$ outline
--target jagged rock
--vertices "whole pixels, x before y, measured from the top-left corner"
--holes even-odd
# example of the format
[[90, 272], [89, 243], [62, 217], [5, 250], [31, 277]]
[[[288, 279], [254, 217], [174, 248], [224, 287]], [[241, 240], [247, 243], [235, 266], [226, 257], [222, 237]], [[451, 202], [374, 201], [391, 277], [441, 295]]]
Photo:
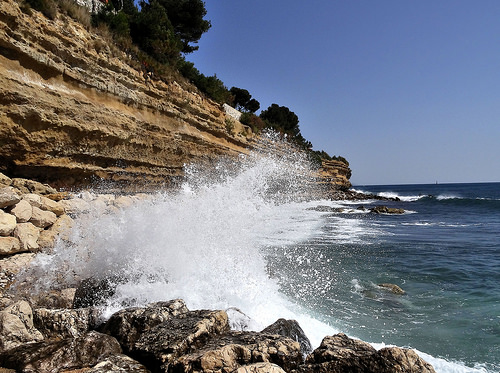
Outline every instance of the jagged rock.
[[32, 310], [29, 304], [25, 301], [19, 301], [9, 306], [0, 312], [0, 351], [4, 351], [29, 342], [39, 341], [43, 339], [43, 335], [34, 327]]
[[346, 209], [343, 208], [327, 206], [323, 205], [319, 205], [319, 206], [308, 208], [306, 209], [309, 210], [321, 212], [331, 212], [333, 213], [342, 212]]
[[45, 228], [50, 226], [56, 222], [57, 218], [56, 214], [50, 211], [46, 211], [41, 209], [37, 207], [33, 207], [32, 214], [30, 221], [32, 224], [39, 228]]
[[40, 308], [33, 311], [33, 322], [36, 328], [47, 338], [55, 338], [59, 339], [79, 337], [98, 326], [100, 319], [99, 311], [94, 308], [64, 309], [52, 309]]
[[10, 186], [12, 182], [11, 178], [10, 178], [2, 173], [0, 173], [0, 185]]
[[122, 353], [121, 349], [116, 339], [110, 336], [93, 331], [74, 339], [65, 339], [56, 341], [52, 340], [47, 340], [40, 342], [22, 345], [12, 349], [0, 353], [0, 365], [7, 368], [14, 369], [19, 372], [30, 373], [49, 373], [67, 371], [73, 369], [81, 369], [91, 367], [110, 356]]
[[9, 287], [13, 280], [15, 275], [22, 269], [28, 266], [33, 259], [36, 254], [30, 253], [22, 253], [14, 255], [4, 258], [0, 258], [0, 294], [5, 289]]
[[287, 372], [298, 367], [302, 363], [303, 359], [299, 343], [283, 336], [277, 335], [268, 335], [255, 332], [231, 332], [220, 336], [217, 336], [208, 341], [204, 346], [197, 350], [175, 359], [169, 369], [184, 372], [199, 371], [207, 373], [224, 372], [232, 372], [241, 367], [247, 365], [260, 362], [271, 363], [278, 365]]
[[373, 213], [380, 214], [402, 214], [405, 212], [404, 209], [400, 208], [390, 208], [386, 206], [377, 206], [372, 208], [369, 210]]
[[0, 210], [0, 236], [8, 236], [15, 230], [16, 226], [16, 217], [8, 213], [6, 213], [2, 210]]
[[39, 182], [32, 180], [21, 178], [13, 178], [11, 185], [17, 188], [26, 193], [33, 193], [41, 195], [49, 194], [53, 193], [57, 193], [57, 190], [46, 184], [43, 184]]
[[275, 334], [284, 336], [289, 338], [295, 341], [299, 342], [301, 351], [304, 356], [312, 352], [312, 345], [297, 321], [295, 320], [287, 320], [280, 318], [274, 323], [270, 325], [261, 331], [261, 333], [270, 334]]
[[30, 299], [34, 307], [42, 308], [55, 309], [72, 309], [74, 297], [76, 288], [65, 288], [67, 289], [56, 290], [52, 290], [36, 295], [32, 295]]
[[129, 357], [125, 355], [121, 354], [116, 354], [110, 356], [103, 359], [97, 364], [91, 368], [85, 371], [85, 373], [107, 373], [112, 372], [135, 373], [151, 373], [145, 366]]
[[341, 333], [333, 336], [328, 336], [324, 338], [321, 344], [312, 354], [307, 357], [306, 363], [299, 367], [295, 372], [300, 373], [358, 372], [397, 373], [403, 372], [412, 373], [435, 373], [431, 365], [422, 360], [416, 353], [410, 350], [397, 348], [386, 348], [378, 351], [366, 342], [349, 338], [345, 334]]
[[8, 207], [14, 205], [20, 201], [20, 197], [19, 196], [12, 187], [1, 187], [0, 190], [0, 208], [3, 208]]
[[13, 254], [18, 253], [23, 251], [21, 248], [19, 239], [18, 239], [14, 237], [0, 237], [0, 256], [10, 255]]
[[402, 295], [406, 294], [406, 293], [402, 288], [397, 285], [389, 283], [381, 283], [383, 284], [378, 284], [378, 286], [389, 290], [391, 292], [395, 294]]
[[254, 363], [256, 364], [246, 365], [241, 367], [234, 371], [234, 373], [285, 373], [285, 372], [282, 368], [275, 364], [269, 363]]
[[11, 214], [15, 216], [18, 223], [23, 223], [27, 222], [31, 219], [32, 215], [33, 209], [31, 205], [28, 201], [24, 200], [20, 200], [10, 211], [10, 215]]
[[34, 207], [41, 208], [42, 204], [41, 200], [41, 196], [37, 194], [32, 193], [29, 193], [22, 195], [22, 199], [30, 203], [30, 205]]
[[129, 352], [141, 335], [157, 325], [162, 323], [171, 318], [187, 312], [189, 312], [184, 302], [179, 299], [166, 302], [151, 303], [145, 307], [134, 307], [121, 310], [112, 315], [100, 330], [104, 333], [114, 336], [119, 342], [125, 352]]
[[228, 316], [229, 323], [231, 330], [242, 331], [248, 330], [250, 325], [252, 321], [251, 318], [244, 313], [239, 309], [235, 307], [231, 307], [225, 310]]
[[120, 280], [116, 277], [110, 277], [102, 279], [92, 277], [84, 280], [79, 283], [76, 289], [73, 306], [73, 308], [82, 308], [98, 306], [104, 304], [109, 298], [115, 294], [116, 287]]
[[40, 229], [34, 226], [32, 223], [28, 222], [29, 223], [19, 223], [15, 228], [14, 232], [14, 236], [18, 238], [20, 242], [22, 250], [34, 252], [40, 248], [37, 242], [40, 235]]
[[202, 310], [200, 311], [191, 311], [181, 314], [151, 328], [144, 332], [133, 346], [130, 355], [147, 366], [151, 371], [166, 371], [168, 366], [183, 355], [206, 344], [207, 341], [218, 335], [229, 332], [227, 314], [223, 311], [214, 311]]
[[63, 206], [59, 203], [51, 199], [44, 196], [41, 196], [41, 204], [40, 208], [43, 210], [49, 211], [53, 213], [57, 216], [61, 216], [65, 211]]

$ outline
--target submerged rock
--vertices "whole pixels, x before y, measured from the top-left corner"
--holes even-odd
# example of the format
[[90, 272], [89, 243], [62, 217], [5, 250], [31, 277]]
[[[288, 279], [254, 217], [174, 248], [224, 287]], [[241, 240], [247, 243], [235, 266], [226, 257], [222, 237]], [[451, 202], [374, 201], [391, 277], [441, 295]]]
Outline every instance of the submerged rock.
[[402, 288], [397, 285], [389, 283], [380, 283], [382, 284], [378, 284], [378, 286], [388, 290], [393, 293], [395, 294], [402, 295], [406, 294], [406, 293]]
[[378, 214], [402, 214], [406, 211], [404, 209], [400, 208], [392, 208], [385, 206], [377, 206], [370, 209], [370, 212]]

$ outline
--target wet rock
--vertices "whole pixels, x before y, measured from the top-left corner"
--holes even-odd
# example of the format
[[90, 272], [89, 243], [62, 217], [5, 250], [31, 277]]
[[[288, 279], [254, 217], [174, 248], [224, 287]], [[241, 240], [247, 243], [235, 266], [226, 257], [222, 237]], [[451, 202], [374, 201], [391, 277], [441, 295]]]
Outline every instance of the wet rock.
[[75, 198], [67, 200], [63, 200], [59, 202], [63, 207], [66, 214], [75, 215], [76, 215], [90, 211], [90, 206], [89, 202], [76, 198]]
[[407, 293], [402, 289], [402, 288], [397, 285], [389, 283], [380, 283], [382, 284], [378, 284], [378, 286], [388, 290], [394, 294], [403, 295]]
[[121, 349], [117, 341], [113, 337], [93, 331], [74, 339], [65, 339], [56, 341], [52, 340], [47, 340], [40, 342], [23, 345], [0, 353], [0, 365], [7, 368], [14, 369], [19, 372], [32, 373], [48, 373], [65, 371], [86, 368], [94, 366], [102, 360], [114, 355], [121, 353]]
[[3, 208], [15, 205], [17, 203], [21, 200], [19, 196], [12, 187], [1, 187], [0, 190], [0, 208]]
[[23, 251], [21, 248], [19, 239], [18, 239], [14, 237], [0, 237], [0, 256], [2, 256], [14, 254]]
[[306, 373], [313, 372], [318, 373], [341, 372], [365, 372], [398, 373], [402, 372], [413, 373], [434, 373], [432, 366], [424, 361], [413, 351], [405, 349], [395, 348], [388, 348], [378, 351], [365, 342], [349, 338], [344, 334], [341, 333], [336, 335], [325, 337], [320, 346], [309, 355], [305, 364], [299, 367], [295, 372]]
[[284, 336], [289, 338], [295, 341], [299, 342], [302, 354], [307, 355], [312, 352], [312, 348], [311, 344], [309, 340], [302, 329], [299, 324], [296, 320], [287, 320], [280, 318], [274, 323], [270, 325], [261, 331], [261, 333], [270, 334], [275, 334]]
[[103, 304], [111, 297], [115, 294], [116, 287], [119, 282], [119, 279], [114, 277], [110, 277], [102, 279], [92, 277], [84, 280], [77, 286], [74, 299], [73, 308], [82, 308], [98, 306]]
[[69, 198], [69, 192], [65, 191], [61, 192], [59, 192], [48, 194], [46, 196], [46, 197], [52, 200], [57, 202], [65, 199]]
[[141, 335], [157, 325], [162, 323], [174, 317], [184, 313], [189, 312], [183, 300], [178, 299], [165, 302], [159, 302], [150, 304], [145, 307], [134, 307], [121, 310], [112, 315], [100, 330], [102, 332], [111, 335], [117, 339], [125, 352], [129, 352]]
[[19, 301], [9, 306], [2, 311], [0, 311], [0, 351], [4, 351], [29, 342], [39, 341], [43, 339], [43, 335], [34, 327], [32, 310], [29, 304], [25, 301]]
[[370, 212], [378, 214], [402, 214], [405, 212], [404, 209], [398, 208], [390, 208], [386, 206], [377, 206], [370, 209]]
[[15, 230], [16, 226], [16, 217], [10, 214], [6, 213], [2, 210], [0, 210], [0, 236], [8, 236]]
[[153, 327], [143, 333], [134, 345], [130, 355], [147, 366], [151, 371], [167, 371], [168, 367], [183, 355], [205, 345], [207, 341], [221, 334], [227, 333], [229, 330], [227, 315], [224, 311], [214, 311], [203, 310], [199, 311], [190, 311], [179, 315]]
[[275, 364], [269, 363], [257, 363], [253, 364], [247, 365], [241, 367], [234, 371], [234, 373], [285, 373], [285, 372], [282, 368]]
[[225, 310], [228, 316], [229, 323], [231, 330], [242, 331], [248, 330], [250, 325], [252, 321], [251, 318], [244, 313], [239, 309], [235, 307], [231, 307]]
[[33, 209], [31, 205], [28, 201], [25, 200], [21, 200], [15, 205], [13, 207], [10, 211], [10, 215], [11, 214], [15, 216], [18, 223], [22, 223], [27, 222], [31, 219], [32, 215]]
[[100, 322], [100, 318], [99, 311], [94, 308], [66, 309], [50, 309], [40, 308], [33, 311], [33, 322], [36, 328], [47, 338], [55, 338], [59, 339], [80, 337], [96, 327]]
[[289, 371], [296, 368], [302, 363], [303, 359], [299, 343], [283, 336], [277, 335], [267, 335], [255, 332], [231, 332], [212, 339], [201, 348], [176, 359], [169, 368], [173, 371], [177, 371], [188, 372], [192, 371], [213, 372], [232, 372], [243, 366], [260, 362], [276, 364], [286, 371]]
[[319, 205], [319, 206], [309, 208], [306, 210], [309, 210], [321, 212], [328, 212], [335, 213], [342, 212], [346, 209], [343, 208], [327, 206], [323, 205]]
[[57, 218], [56, 214], [50, 211], [46, 211], [41, 209], [37, 207], [33, 207], [32, 214], [32, 218], [31, 216], [30, 222], [37, 227], [42, 229], [50, 226], [56, 222]]
[[128, 196], [118, 196], [114, 201], [114, 206], [120, 209], [130, 207], [133, 203], [134, 202], [132, 198]]
[[13, 281], [15, 276], [19, 271], [28, 266], [30, 262], [34, 259], [35, 254], [31, 253], [21, 253], [3, 258], [0, 257], [0, 295], [6, 289], [8, 288]]
[[14, 237], [16, 237], [20, 240], [21, 248], [26, 251], [36, 252], [39, 248], [37, 241], [40, 235], [40, 229], [34, 226], [32, 223], [28, 222], [29, 223], [19, 223], [15, 228], [14, 233]]
[[40, 232], [40, 236], [37, 242], [41, 251], [50, 252], [54, 247], [57, 238], [64, 240], [69, 240], [69, 236], [71, 228], [74, 222], [68, 215], [64, 214], [59, 217], [54, 224], [47, 229]]
[[97, 364], [91, 368], [85, 371], [85, 373], [105, 373], [112, 372], [135, 373], [151, 373], [145, 366], [129, 357], [125, 355], [121, 354], [116, 354], [110, 356], [103, 359]]
[[56, 289], [50, 290], [41, 294], [32, 295], [30, 299], [34, 307], [40, 308], [55, 309], [71, 309], [72, 307], [76, 288], [68, 288], [64, 289]]

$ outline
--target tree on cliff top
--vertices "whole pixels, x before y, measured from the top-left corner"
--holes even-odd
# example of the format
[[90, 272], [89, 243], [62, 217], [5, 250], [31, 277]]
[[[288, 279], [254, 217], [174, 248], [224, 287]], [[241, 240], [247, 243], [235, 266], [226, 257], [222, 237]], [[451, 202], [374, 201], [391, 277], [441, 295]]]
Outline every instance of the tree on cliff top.
[[253, 99], [251, 94], [245, 89], [234, 87], [230, 88], [230, 92], [233, 97], [233, 106], [239, 110], [253, 113], [260, 108], [260, 103], [255, 99]]

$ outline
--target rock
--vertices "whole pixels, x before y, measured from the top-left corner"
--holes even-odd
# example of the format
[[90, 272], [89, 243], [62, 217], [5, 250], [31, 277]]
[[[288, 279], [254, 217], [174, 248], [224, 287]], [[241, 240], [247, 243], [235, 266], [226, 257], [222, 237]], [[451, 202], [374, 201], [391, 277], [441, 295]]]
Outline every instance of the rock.
[[295, 372], [302, 373], [316, 372], [320, 373], [339, 372], [370, 372], [393, 373], [407, 372], [408, 373], [435, 373], [432, 367], [416, 355], [413, 351], [399, 348], [389, 348], [378, 351], [365, 342], [349, 338], [344, 334], [341, 333], [333, 336], [328, 336], [324, 338], [321, 344], [312, 354], [307, 357], [306, 363], [299, 367]]
[[76, 288], [65, 288], [67, 289], [56, 290], [54, 289], [44, 293], [37, 295], [32, 295], [30, 299], [34, 307], [42, 308], [55, 309], [71, 309], [72, 307]]
[[275, 364], [269, 363], [257, 363], [253, 364], [247, 365], [241, 367], [234, 371], [234, 373], [285, 373], [285, 372], [282, 368]]
[[102, 305], [112, 296], [115, 294], [116, 285], [120, 282], [120, 279], [116, 277], [109, 277], [102, 279], [92, 277], [84, 280], [79, 283], [76, 289], [73, 306], [73, 308], [81, 308], [92, 307]]
[[65, 191], [61, 192], [59, 192], [48, 194], [45, 197], [57, 202], [61, 201], [61, 200], [69, 198], [69, 192]]
[[0, 185], [10, 186], [12, 182], [11, 178], [8, 177], [2, 173], [0, 173]]
[[8, 236], [15, 230], [16, 226], [16, 218], [15, 216], [8, 213], [6, 213], [2, 210], [0, 210], [0, 236]]
[[20, 197], [19, 196], [14, 190], [12, 187], [1, 187], [0, 190], [0, 208], [3, 208], [8, 207], [14, 205], [20, 201]]
[[32, 218], [31, 216], [30, 222], [37, 227], [42, 229], [50, 226], [56, 222], [57, 218], [56, 214], [50, 211], [45, 211], [37, 207], [33, 207]]
[[10, 211], [10, 215], [11, 214], [15, 216], [18, 223], [23, 223], [27, 222], [31, 219], [32, 215], [33, 208], [29, 202], [25, 200], [21, 200], [15, 205], [13, 207]]
[[178, 299], [166, 302], [159, 302], [150, 304], [145, 307], [134, 307], [121, 310], [111, 316], [100, 330], [102, 332], [111, 335], [117, 339], [125, 352], [129, 352], [141, 335], [157, 325], [162, 323], [178, 315], [189, 312], [183, 300]]
[[28, 253], [22, 253], [4, 258], [0, 258], [0, 292], [9, 287], [13, 280], [16, 274], [22, 269], [28, 266], [33, 259], [36, 254]]
[[53, 213], [57, 216], [63, 215], [65, 211], [63, 206], [59, 203], [48, 198], [43, 196], [41, 196], [41, 204], [40, 208], [43, 210], [49, 211]]
[[75, 339], [51, 340], [47, 340], [40, 342], [22, 345], [4, 352], [0, 354], [0, 366], [28, 373], [45, 373], [60, 372], [91, 367], [99, 363], [99, 361], [122, 352], [117, 341], [113, 337], [93, 331]]
[[134, 345], [131, 351], [130, 355], [147, 366], [151, 371], [166, 371], [171, 364], [183, 355], [204, 345], [208, 340], [213, 338], [218, 335], [229, 332], [229, 328], [227, 314], [223, 311], [214, 311], [202, 310], [200, 311], [191, 311], [181, 314], [151, 328], [142, 333], [140, 337]]
[[402, 295], [406, 294], [406, 293], [402, 288], [397, 285], [389, 283], [381, 283], [383, 284], [378, 284], [378, 286], [389, 290], [390, 291], [395, 294]]
[[37, 241], [40, 235], [40, 229], [34, 226], [32, 223], [28, 222], [29, 223], [18, 223], [14, 231], [14, 236], [18, 238], [20, 242], [21, 247], [23, 251], [27, 251], [36, 252], [39, 248]]
[[76, 215], [90, 211], [90, 204], [86, 201], [76, 198], [75, 198], [67, 200], [63, 200], [59, 202], [62, 206], [63, 207], [66, 214], [75, 215]]
[[12, 178], [12, 186], [16, 187], [23, 191], [27, 190], [27, 193], [33, 193], [41, 195], [56, 193], [58, 191], [51, 187], [47, 184], [43, 184], [39, 182], [32, 180], [21, 178]]
[[404, 209], [398, 208], [390, 208], [386, 206], [376, 206], [372, 208], [369, 210], [373, 213], [380, 214], [402, 214], [405, 212]]
[[33, 310], [33, 322], [36, 328], [47, 338], [55, 338], [59, 339], [80, 337], [96, 327], [100, 322], [99, 311], [95, 308], [65, 309], [51, 309], [41, 308]]
[[133, 200], [131, 197], [127, 196], [118, 196], [114, 201], [114, 206], [120, 209], [129, 207], [133, 204]]
[[0, 237], [0, 256], [10, 255], [13, 254], [18, 253], [23, 251], [21, 248], [19, 239], [18, 239], [14, 237]]
[[32, 309], [26, 301], [19, 301], [7, 307], [7, 308], [0, 312], [0, 351], [4, 351], [29, 342], [39, 341], [43, 339], [43, 335], [38, 330], [34, 328]]
[[270, 325], [261, 331], [261, 333], [270, 334], [275, 334], [284, 336], [289, 338], [295, 341], [299, 342], [302, 354], [305, 356], [312, 352], [312, 348], [311, 344], [309, 340], [302, 329], [299, 324], [296, 320], [287, 320], [280, 318], [274, 323]]
[[309, 208], [306, 209], [309, 210], [321, 212], [329, 212], [333, 213], [342, 212], [346, 209], [343, 208], [321, 205], [318, 206]]
[[267, 335], [255, 332], [231, 332], [220, 336], [216, 336], [209, 340], [204, 346], [174, 360], [169, 367], [170, 371], [190, 372], [198, 370], [204, 372], [232, 372], [243, 366], [260, 362], [276, 364], [286, 371], [290, 371], [297, 368], [303, 361], [299, 343], [283, 336], [277, 335]]
[[97, 364], [91, 368], [85, 371], [85, 373], [107, 373], [112, 372], [135, 373], [151, 373], [145, 366], [129, 357], [125, 355], [121, 354], [114, 354], [103, 359]]
[[31, 193], [27, 193], [22, 196], [22, 199], [30, 203], [30, 205], [34, 207], [41, 208], [42, 204], [40, 195]]
[[64, 214], [59, 217], [54, 224], [47, 229], [41, 231], [40, 236], [37, 242], [41, 251], [49, 252], [53, 249], [57, 239], [59, 238], [63, 240], [69, 240], [70, 231], [73, 224], [73, 219], [68, 216]]
[[242, 331], [248, 330], [250, 325], [252, 321], [250, 317], [245, 314], [239, 309], [235, 307], [231, 307], [226, 310], [231, 330]]

